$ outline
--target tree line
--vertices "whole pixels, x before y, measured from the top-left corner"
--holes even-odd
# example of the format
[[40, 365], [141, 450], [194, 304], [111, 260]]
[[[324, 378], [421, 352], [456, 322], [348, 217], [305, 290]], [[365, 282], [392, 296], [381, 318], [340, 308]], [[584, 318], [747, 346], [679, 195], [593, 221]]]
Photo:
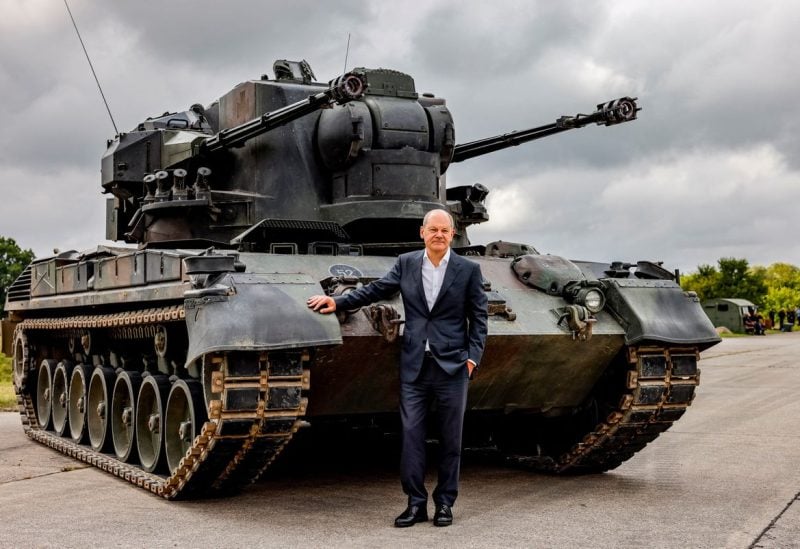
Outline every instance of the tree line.
[[14, 239], [0, 236], [0, 316], [4, 311], [7, 289], [19, 276], [27, 265], [35, 258], [34, 254], [31, 249], [25, 250], [20, 247]]
[[800, 268], [787, 263], [774, 263], [767, 267], [759, 266], [750, 266], [746, 259], [736, 258], [720, 258], [715, 266], [706, 264], [698, 266], [698, 270], [681, 277], [681, 287], [686, 290], [695, 291], [701, 300], [716, 298], [737, 298], [749, 300], [763, 310], [793, 310], [800, 306]]

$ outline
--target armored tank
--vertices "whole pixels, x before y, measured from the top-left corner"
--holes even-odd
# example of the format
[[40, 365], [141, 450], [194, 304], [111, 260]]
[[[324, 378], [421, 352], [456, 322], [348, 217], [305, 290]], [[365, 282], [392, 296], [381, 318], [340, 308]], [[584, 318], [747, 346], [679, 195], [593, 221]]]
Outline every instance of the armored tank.
[[327, 83], [317, 83], [307, 62], [279, 60], [273, 76], [241, 83], [212, 104], [150, 118], [110, 141], [102, 160], [102, 189], [107, 195], [107, 239], [128, 243], [36, 259], [8, 290], [2, 349], [13, 358], [13, 379], [25, 432], [32, 439], [169, 499], [232, 493], [259, 477], [301, 427], [332, 423], [354, 429], [368, 424], [389, 431], [396, 427], [398, 340], [404, 336], [401, 298], [325, 317], [307, 309], [306, 298], [322, 292], [336, 296], [384, 275], [400, 253], [423, 247], [417, 232], [427, 210], [446, 207], [457, 223], [453, 249], [480, 264], [489, 303], [489, 334], [481, 367], [469, 390], [465, 437], [468, 445], [489, 447], [509, 461], [552, 473], [602, 472], [620, 465], [679, 419], [692, 401], [699, 380], [698, 353], [720, 340], [693, 293], [681, 290], [674, 274], [655, 262], [587, 262], [540, 254], [532, 245], [500, 241], [481, 245], [468, 240], [468, 227], [490, 219], [484, 203], [489, 189], [479, 184], [446, 187], [445, 172], [452, 163], [588, 125], [610, 126], [637, 119], [637, 99], [626, 97], [600, 104], [589, 115], [562, 116], [551, 124], [456, 145], [454, 122], [443, 98], [417, 93], [412, 76], [387, 69], [356, 69]]

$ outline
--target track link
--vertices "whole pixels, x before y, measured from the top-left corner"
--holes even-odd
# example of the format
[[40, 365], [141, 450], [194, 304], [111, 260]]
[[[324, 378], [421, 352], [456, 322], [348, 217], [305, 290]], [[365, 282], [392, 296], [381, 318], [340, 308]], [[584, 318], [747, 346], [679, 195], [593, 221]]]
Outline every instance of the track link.
[[[307, 402], [301, 393], [309, 388], [309, 354], [305, 351], [280, 350], [268, 352], [233, 352], [213, 353], [202, 358], [208, 416], [176, 469], [168, 477], [150, 473], [132, 464], [126, 463], [39, 427], [30, 388], [15, 385], [23, 428], [28, 437], [57, 451], [110, 473], [152, 493], [168, 499], [179, 499], [231, 493], [256, 480], [274, 460], [301, 425]], [[81, 330], [101, 329], [112, 339], [120, 340], [152, 335], [156, 326], [183, 321], [185, 314], [182, 304], [168, 307], [121, 313], [24, 320], [17, 326], [15, 335], [23, 344], [25, 372], [35, 364], [27, 342], [50, 338], [65, 339], [79, 337]]]
[[700, 371], [697, 366], [699, 351], [695, 348], [632, 347], [627, 350], [628, 365], [625, 389], [616, 407], [579, 442], [557, 457], [510, 455], [509, 460], [541, 471], [564, 474], [596, 473], [613, 469], [631, 457], [666, 430], [684, 414], [694, 397], [695, 389], [699, 383]]

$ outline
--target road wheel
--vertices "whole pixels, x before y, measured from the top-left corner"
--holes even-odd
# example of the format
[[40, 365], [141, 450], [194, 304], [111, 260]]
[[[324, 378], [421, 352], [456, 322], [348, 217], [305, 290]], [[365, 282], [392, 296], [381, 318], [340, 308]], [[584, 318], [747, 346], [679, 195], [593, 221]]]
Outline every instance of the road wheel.
[[91, 447], [96, 451], [105, 452], [110, 446], [110, 434], [109, 422], [112, 391], [115, 378], [114, 371], [110, 368], [97, 366], [93, 371], [88, 388], [86, 413], [88, 433]]
[[68, 421], [69, 381], [73, 373], [74, 365], [71, 361], [63, 360], [56, 367], [53, 375], [52, 394], [52, 407], [53, 429], [61, 436], [66, 430]]
[[136, 440], [139, 459], [143, 469], [149, 472], [155, 471], [161, 468], [165, 462], [164, 441], [164, 425], [163, 427], [165, 405], [169, 394], [169, 380], [167, 376], [157, 375], [151, 375], [144, 378], [136, 404]]
[[113, 389], [112, 400], [112, 407], [110, 420], [111, 432], [115, 454], [120, 460], [126, 462], [130, 460], [135, 444], [135, 406], [142, 380], [141, 373], [122, 370], [118, 375]]
[[45, 359], [40, 365], [37, 379], [36, 398], [36, 402], [37, 418], [39, 427], [46, 430], [51, 426], [52, 412], [52, 402], [53, 392], [52, 388], [53, 374], [57, 363], [55, 360]]
[[174, 473], [193, 442], [194, 438], [198, 435], [206, 417], [202, 385], [198, 382], [190, 380], [178, 380], [173, 384], [167, 401], [165, 423], [165, 452], [170, 473]]

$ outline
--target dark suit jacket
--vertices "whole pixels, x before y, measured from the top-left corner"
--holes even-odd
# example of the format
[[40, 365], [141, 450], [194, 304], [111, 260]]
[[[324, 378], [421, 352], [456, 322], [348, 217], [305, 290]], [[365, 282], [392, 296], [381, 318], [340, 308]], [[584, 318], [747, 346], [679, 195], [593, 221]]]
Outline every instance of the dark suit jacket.
[[432, 310], [428, 308], [422, 281], [422, 261], [424, 252], [420, 250], [401, 255], [389, 273], [382, 278], [354, 291], [334, 298], [338, 309], [352, 309], [390, 298], [400, 290], [405, 310], [405, 321], [400, 371], [401, 381], [412, 382], [417, 378], [423, 362], [426, 339], [437, 363], [452, 376], [465, 366], [468, 358], [479, 364], [482, 356], [487, 330], [487, 297], [482, 286], [482, 277], [479, 265], [461, 257], [451, 251], [441, 288]]

